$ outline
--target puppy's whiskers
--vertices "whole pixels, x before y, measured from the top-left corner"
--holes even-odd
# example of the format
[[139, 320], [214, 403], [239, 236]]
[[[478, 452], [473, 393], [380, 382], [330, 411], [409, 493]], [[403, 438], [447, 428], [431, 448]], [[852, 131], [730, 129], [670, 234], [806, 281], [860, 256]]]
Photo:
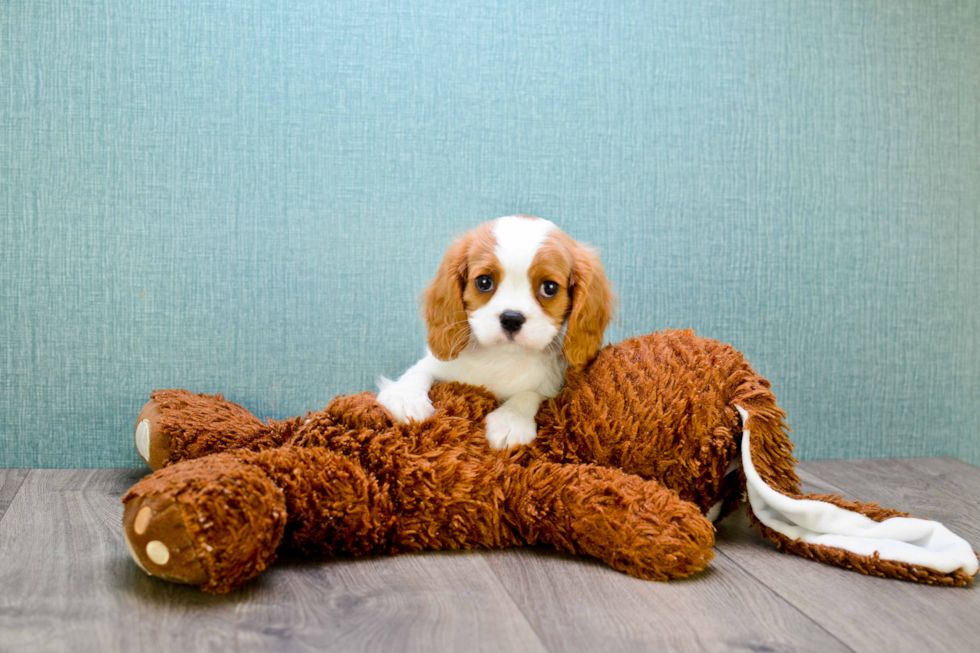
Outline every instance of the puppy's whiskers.
[[450, 343], [450, 351], [453, 355], [458, 354], [459, 350], [465, 347], [465, 343], [469, 340], [470, 332], [468, 321], [462, 320], [454, 323], [454, 326], [463, 322], [466, 322], [462, 330], [459, 331]]

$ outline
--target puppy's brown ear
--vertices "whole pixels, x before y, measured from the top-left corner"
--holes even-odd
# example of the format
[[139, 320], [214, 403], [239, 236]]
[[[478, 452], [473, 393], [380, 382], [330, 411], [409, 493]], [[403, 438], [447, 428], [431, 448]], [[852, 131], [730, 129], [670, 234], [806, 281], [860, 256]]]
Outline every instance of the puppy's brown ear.
[[469, 238], [464, 237], [453, 244], [446, 253], [435, 277], [422, 296], [422, 312], [428, 328], [427, 340], [430, 351], [440, 360], [446, 361], [455, 359], [469, 342], [469, 327], [463, 299], [463, 293], [467, 279], [467, 258]]
[[579, 371], [593, 360], [602, 346], [604, 330], [613, 316], [615, 299], [599, 258], [591, 249], [577, 243], [572, 251], [573, 259], [571, 278], [572, 306], [568, 320], [563, 350], [570, 367], [574, 371]]

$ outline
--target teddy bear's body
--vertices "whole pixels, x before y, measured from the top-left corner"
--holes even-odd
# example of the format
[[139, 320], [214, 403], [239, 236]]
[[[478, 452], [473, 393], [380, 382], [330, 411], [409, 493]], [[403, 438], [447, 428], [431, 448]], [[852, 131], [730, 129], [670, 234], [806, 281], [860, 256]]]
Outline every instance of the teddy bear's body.
[[[125, 532], [134, 558], [148, 573], [220, 592], [233, 589], [268, 566], [280, 546], [316, 555], [395, 553], [428, 549], [491, 548], [539, 543], [596, 557], [631, 575], [656, 580], [683, 577], [705, 568], [712, 556], [713, 526], [705, 515], [717, 520], [736, 508], [747, 482], [739, 463], [743, 426], [739, 408], [751, 416], [753, 469], [775, 492], [797, 498], [800, 492], [782, 416], [766, 381], [757, 376], [734, 348], [684, 332], [668, 332], [629, 340], [604, 349], [588, 369], [571, 377], [561, 395], [543, 405], [537, 416], [539, 436], [531, 445], [502, 452], [490, 450], [483, 434], [484, 417], [498, 405], [490, 393], [470, 386], [440, 383], [430, 393], [437, 414], [421, 423], [397, 424], [369, 393], [336, 398], [325, 410], [290, 420], [262, 422], [244, 409], [217, 396], [196, 395], [182, 390], [156, 391], [138, 421], [150, 465], [164, 468], [136, 484], [125, 497]], [[949, 584], [967, 583], [973, 575], [961, 570], [939, 574], [824, 546], [800, 543], [762, 524], [763, 535], [800, 554], [871, 573]], [[829, 497], [810, 497], [880, 521], [902, 513]]]

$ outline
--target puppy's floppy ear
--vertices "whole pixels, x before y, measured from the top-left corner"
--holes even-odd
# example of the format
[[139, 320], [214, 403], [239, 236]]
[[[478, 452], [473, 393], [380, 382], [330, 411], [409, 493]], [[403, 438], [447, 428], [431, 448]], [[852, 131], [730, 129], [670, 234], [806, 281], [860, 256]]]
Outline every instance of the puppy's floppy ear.
[[576, 243], [572, 251], [573, 261], [571, 277], [572, 306], [567, 325], [563, 349], [570, 368], [575, 371], [581, 370], [593, 360], [602, 346], [604, 330], [613, 316], [615, 299], [599, 258], [591, 249]]
[[467, 279], [467, 259], [469, 238], [465, 237], [456, 241], [447, 251], [435, 277], [422, 296], [422, 312], [428, 328], [427, 342], [430, 350], [437, 359], [445, 361], [455, 359], [469, 342], [469, 327], [463, 299], [463, 293]]

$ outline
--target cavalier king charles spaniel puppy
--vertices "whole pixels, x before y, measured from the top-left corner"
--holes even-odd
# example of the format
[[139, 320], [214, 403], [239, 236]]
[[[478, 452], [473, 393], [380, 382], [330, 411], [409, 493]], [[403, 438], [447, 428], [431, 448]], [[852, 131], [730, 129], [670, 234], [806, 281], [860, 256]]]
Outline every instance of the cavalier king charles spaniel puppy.
[[580, 370], [595, 357], [602, 345], [604, 330], [611, 318], [614, 299], [599, 258], [588, 247], [576, 242], [547, 220], [523, 216], [509, 216], [483, 224], [456, 241], [447, 252], [430, 287], [423, 294], [422, 309], [428, 330], [428, 354], [395, 381], [380, 378], [378, 400], [397, 421], [424, 420], [435, 412], [427, 394], [435, 381], [454, 381], [486, 387], [502, 404], [486, 417], [486, 436], [492, 448], [499, 449], [531, 442], [537, 434], [535, 416], [541, 401], [556, 396], [563, 386], [566, 370]]

